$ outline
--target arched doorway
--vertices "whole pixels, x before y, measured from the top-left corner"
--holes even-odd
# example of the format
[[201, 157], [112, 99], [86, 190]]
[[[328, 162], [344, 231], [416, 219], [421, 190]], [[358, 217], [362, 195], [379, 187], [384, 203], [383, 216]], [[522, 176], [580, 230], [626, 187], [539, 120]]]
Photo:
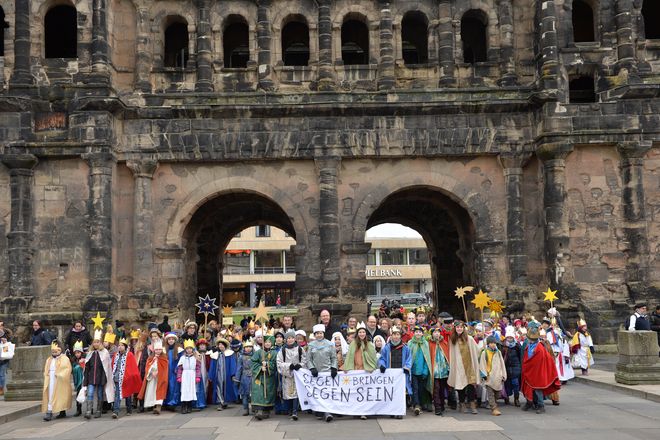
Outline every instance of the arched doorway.
[[461, 306], [452, 293], [456, 287], [479, 282], [474, 275], [475, 261], [473, 248], [474, 238], [474, 225], [467, 211], [448, 195], [438, 190], [425, 187], [414, 187], [398, 191], [386, 197], [370, 216], [367, 223], [367, 229], [386, 223], [397, 223], [413, 229], [421, 235], [427, 246], [431, 268], [432, 282], [432, 301], [436, 310], [448, 312], [462, 316]]
[[273, 226], [280, 229], [295, 240], [296, 233], [290, 218], [276, 202], [262, 195], [251, 192], [228, 192], [216, 196], [208, 200], [193, 214], [184, 231], [185, 261], [185, 284], [179, 303], [182, 310], [191, 311], [198, 295], [203, 296], [207, 294], [218, 299], [217, 304], [222, 304], [223, 279], [225, 251], [232, 238], [251, 226]]

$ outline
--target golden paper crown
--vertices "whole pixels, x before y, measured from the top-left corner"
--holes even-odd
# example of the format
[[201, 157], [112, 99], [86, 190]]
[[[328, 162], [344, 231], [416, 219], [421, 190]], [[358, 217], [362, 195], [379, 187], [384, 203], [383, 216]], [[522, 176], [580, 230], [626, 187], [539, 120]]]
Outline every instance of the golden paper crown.
[[82, 341], [77, 341], [74, 343], [73, 350], [74, 352], [77, 351], [83, 352], [83, 345]]
[[139, 339], [141, 332], [138, 328], [137, 330], [132, 330], [130, 333], [130, 339]]
[[580, 319], [577, 321], [578, 327], [585, 326], [587, 325], [586, 321], [584, 319]]
[[51, 350], [60, 349], [61, 349], [60, 343], [56, 340], [51, 343]]
[[195, 348], [195, 344], [193, 340], [191, 339], [185, 339], [183, 345], [184, 349], [189, 347], [194, 349]]
[[101, 329], [95, 329], [93, 339], [96, 340], [102, 341], [103, 339], [103, 333]]
[[128, 343], [126, 339], [127, 338], [122, 338], [119, 340], [119, 344], [123, 344], [128, 347], [129, 344]]

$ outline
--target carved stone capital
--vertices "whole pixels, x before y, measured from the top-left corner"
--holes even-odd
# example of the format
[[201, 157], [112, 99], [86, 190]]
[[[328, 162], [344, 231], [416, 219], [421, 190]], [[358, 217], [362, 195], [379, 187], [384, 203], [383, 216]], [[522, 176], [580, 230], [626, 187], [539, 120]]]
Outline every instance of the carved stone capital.
[[126, 162], [127, 167], [132, 171], [135, 178], [142, 177], [148, 178], [152, 178], [154, 173], [158, 166], [158, 161], [153, 159], [142, 159], [140, 160], [130, 160]]
[[35, 155], [29, 154], [3, 154], [0, 159], [5, 166], [12, 170], [33, 170], [38, 163], [38, 159]]

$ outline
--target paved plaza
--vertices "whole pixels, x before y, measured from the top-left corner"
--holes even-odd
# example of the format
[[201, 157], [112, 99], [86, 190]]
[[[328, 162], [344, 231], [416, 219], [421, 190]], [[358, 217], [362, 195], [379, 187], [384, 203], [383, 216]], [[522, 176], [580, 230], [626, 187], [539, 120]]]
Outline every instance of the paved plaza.
[[304, 415], [296, 423], [281, 415], [260, 422], [251, 417], [241, 417], [239, 408], [235, 407], [219, 412], [212, 408], [186, 415], [168, 412], [155, 416], [148, 413], [112, 420], [109, 413], [99, 419], [69, 418], [48, 423], [41, 421], [42, 414], [34, 414], [3, 425], [0, 429], [0, 440], [29, 439], [88, 439], [117, 440], [157, 439], [162, 440], [191, 439], [197, 440], [234, 439], [261, 440], [288, 439], [315, 440], [336, 439], [359, 440], [390, 439], [486, 439], [490, 440], [544, 438], [568, 440], [642, 439], [646, 440], [660, 438], [660, 404], [578, 383], [570, 383], [561, 390], [561, 406], [548, 406], [546, 415], [524, 412], [512, 406], [503, 406], [501, 417], [493, 417], [484, 409], [479, 415], [461, 414], [449, 410], [443, 418], [427, 412], [418, 417], [409, 415], [402, 420], [381, 418], [364, 421], [350, 417], [338, 418], [330, 424], [319, 421], [311, 415]]

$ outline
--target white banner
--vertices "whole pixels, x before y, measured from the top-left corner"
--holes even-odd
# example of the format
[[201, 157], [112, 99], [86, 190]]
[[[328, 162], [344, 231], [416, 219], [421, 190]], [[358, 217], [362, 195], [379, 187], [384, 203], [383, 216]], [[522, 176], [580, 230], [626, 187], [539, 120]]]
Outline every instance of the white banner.
[[329, 373], [319, 373], [318, 377], [313, 377], [309, 370], [301, 369], [294, 372], [295, 381], [300, 405], [303, 410], [310, 409], [317, 412], [348, 415], [405, 415], [406, 409], [406, 379], [402, 369], [387, 369], [384, 374], [377, 370], [370, 374], [362, 370], [346, 372], [339, 372], [333, 380]]

